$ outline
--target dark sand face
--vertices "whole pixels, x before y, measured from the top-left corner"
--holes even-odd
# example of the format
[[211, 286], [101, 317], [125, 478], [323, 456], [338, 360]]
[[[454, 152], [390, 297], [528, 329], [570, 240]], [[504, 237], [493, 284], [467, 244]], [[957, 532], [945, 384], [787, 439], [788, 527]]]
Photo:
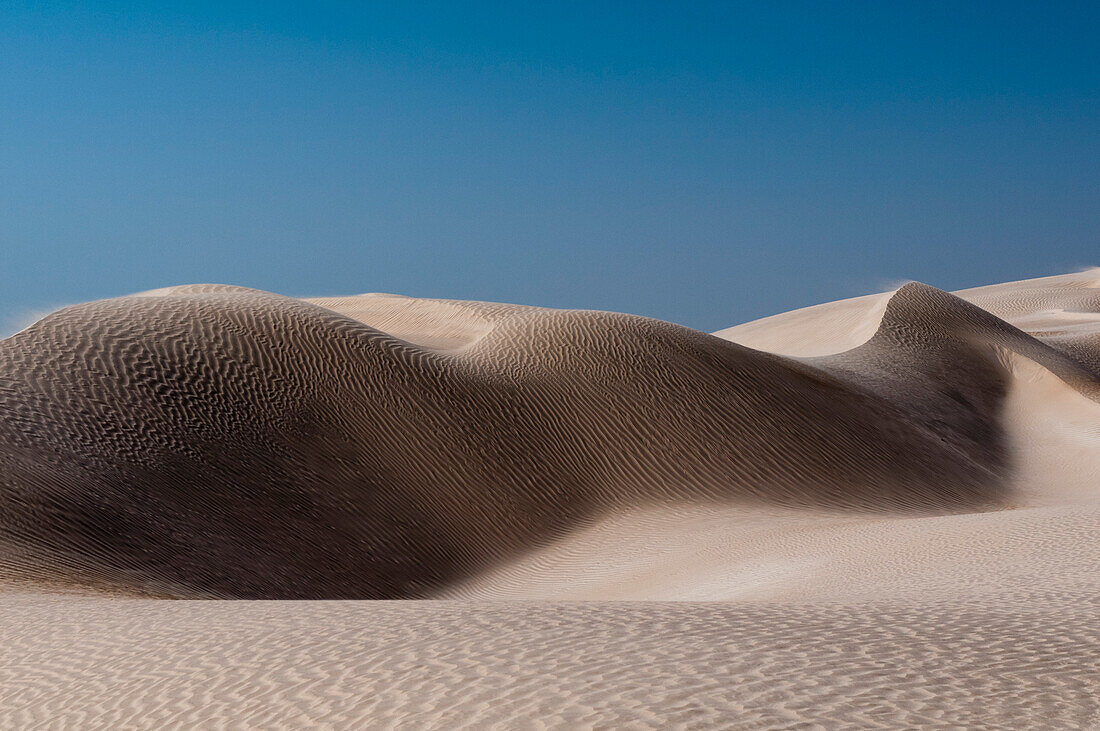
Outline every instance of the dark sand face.
[[1013, 470], [1002, 414], [1011, 378], [1002, 355], [1008, 350], [1034, 361], [1085, 394], [1096, 391], [1095, 359], [1080, 341], [1045, 343], [962, 299], [921, 285], [908, 285], [892, 295], [869, 342], [833, 355], [799, 360], [761, 352], [675, 325], [626, 315], [463, 303], [399, 302], [393, 308], [419, 308], [437, 333], [416, 344], [315, 304], [239, 288], [204, 286], [80, 305], [56, 313], [0, 344], [0, 540], [8, 572], [19, 575], [179, 597], [302, 598], [411, 598], [428, 596], [564, 536], [600, 517], [637, 506], [712, 503], [898, 513], [942, 513], [1003, 505]]

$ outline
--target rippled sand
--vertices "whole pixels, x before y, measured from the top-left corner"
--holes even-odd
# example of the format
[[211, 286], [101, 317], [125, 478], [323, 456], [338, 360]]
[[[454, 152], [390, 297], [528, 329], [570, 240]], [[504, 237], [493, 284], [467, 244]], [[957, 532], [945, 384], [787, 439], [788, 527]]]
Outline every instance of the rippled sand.
[[[363, 727], [1100, 728], [1100, 270], [948, 293], [922, 285], [800, 310], [708, 334], [626, 315], [371, 295], [301, 301], [233, 287], [189, 286], [66, 308], [0, 344], [0, 727]], [[160, 598], [421, 599], [417, 601], [164, 601]]]

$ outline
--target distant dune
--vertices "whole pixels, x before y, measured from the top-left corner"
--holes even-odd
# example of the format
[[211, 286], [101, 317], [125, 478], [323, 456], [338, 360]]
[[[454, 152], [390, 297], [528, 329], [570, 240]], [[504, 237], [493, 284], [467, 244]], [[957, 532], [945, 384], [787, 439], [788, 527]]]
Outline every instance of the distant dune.
[[[372, 295], [302, 300], [222, 284], [182, 286], [63, 308], [0, 343], [0, 643], [0, 727], [60, 718], [156, 727], [240, 720], [252, 725], [364, 724], [559, 726], [909, 727], [921, 726], [1097, 728], [1100, 720], [1100, 268], [1082, 272], [948, 293], [923, 284], [785, 313], [710, 334], [627, 314]], [[434, 602], [287, 604], [131, 601], [125, 598], [448, 599]]]

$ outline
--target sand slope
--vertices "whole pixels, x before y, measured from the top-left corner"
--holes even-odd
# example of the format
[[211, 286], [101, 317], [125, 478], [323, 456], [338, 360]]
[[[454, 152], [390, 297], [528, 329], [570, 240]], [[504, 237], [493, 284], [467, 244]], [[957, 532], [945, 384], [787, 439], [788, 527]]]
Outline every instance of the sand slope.
[[[1100, 270], [948, 293], [921, 285], [787, 313], [710, 334], [629, 315], [373, 295], [302, 301], [219, 284], [178, 287], [64, 309], [0, 344], [0, 613], [4, 613], [0, 727], [61, 719], [83, 725], [349, 725], [623, 727], [1097, 727], [1100, 715]], [[361, 603], [169, 603], [126, 596], [268, 598], [445, 598], [456, 601]]]

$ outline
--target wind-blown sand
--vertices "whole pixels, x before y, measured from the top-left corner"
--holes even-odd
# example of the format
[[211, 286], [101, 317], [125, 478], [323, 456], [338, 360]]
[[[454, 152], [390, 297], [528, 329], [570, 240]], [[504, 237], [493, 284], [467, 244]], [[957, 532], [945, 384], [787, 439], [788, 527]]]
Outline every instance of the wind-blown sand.
[[[64, 308], [0, 344], [0, 727], [308, 726], [813, 728], [868, 727], [1098, 728], [1100, 714], [1100, 270], [947, 293], [924, 285], [793, 311], [711, 334], [629, 315], [373, 295], [302, 300], [217, 284], [180, 287]], [[164, 602], [161, 598], [434, 599], [378, 602]]]

